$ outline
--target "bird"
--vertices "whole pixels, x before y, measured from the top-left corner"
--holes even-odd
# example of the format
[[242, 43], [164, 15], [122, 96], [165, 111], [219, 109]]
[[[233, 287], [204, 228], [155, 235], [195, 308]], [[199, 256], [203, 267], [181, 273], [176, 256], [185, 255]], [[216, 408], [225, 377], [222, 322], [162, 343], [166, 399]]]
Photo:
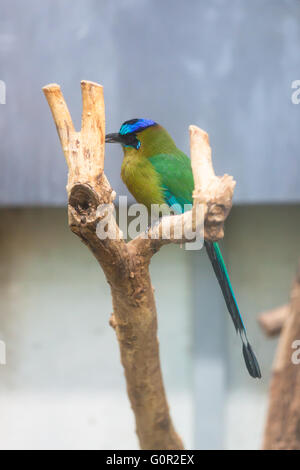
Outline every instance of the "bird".
[[[119, 132], [107, 134], [105, 138], [106, 143], [117, 143], [121, 145], [124, 153], [121, 169], [121, 178], [137, 202], [146, 206], [149, 211], [152, 204], [166, 204], [171, 207], [180, 207], [182, 212], [193, 203], [192, 195], [194, 187], [194, 182], [190, 158], [178, 149], [174, 141], [166, 129], [151, 119], [136, 118], [125, 121], [121, 126]], [[224, 297], [225, 302], [235, 328], [241, 339], [243, 355], [247, 369], [252, 378], [261, 378], [261, 373], [259, 365], [253, 350], [248, 340], [246, 330], [236, 299], [225, 263], [218, 243], [208, 240], [204, 240], [205, 248]]]

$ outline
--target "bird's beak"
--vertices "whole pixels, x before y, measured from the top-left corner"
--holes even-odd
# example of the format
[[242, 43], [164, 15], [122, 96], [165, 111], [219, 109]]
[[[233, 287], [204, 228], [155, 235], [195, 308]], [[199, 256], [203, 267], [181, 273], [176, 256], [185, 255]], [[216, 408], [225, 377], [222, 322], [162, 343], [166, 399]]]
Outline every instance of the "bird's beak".
[[122, 143], [122, 136], [118, 133], [110, 133], [112, 134], [107, 134], [105, 137], [105, 142], [108, 143]]

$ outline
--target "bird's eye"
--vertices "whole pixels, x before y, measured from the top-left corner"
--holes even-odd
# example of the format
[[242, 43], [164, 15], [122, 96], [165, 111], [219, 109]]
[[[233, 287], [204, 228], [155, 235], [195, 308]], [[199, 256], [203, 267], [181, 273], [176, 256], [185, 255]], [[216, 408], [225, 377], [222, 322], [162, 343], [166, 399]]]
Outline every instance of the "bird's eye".
[[126, 147], [131, 147], [137, 150], [140, 148], [141, 144], [140, 140], [137, 138], [135, 134], [131, 133], [124, 136], [123, 137], [123, 145]]

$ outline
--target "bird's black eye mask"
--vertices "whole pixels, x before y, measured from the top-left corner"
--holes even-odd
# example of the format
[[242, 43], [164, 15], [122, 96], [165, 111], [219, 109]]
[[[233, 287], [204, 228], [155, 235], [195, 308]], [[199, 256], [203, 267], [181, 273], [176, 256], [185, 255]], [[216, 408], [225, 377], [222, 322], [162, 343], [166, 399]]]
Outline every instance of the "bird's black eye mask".
[[129, 133], [122, 135], [119, 133], [113, 133], [111, 134], [107, 134], [105, 138], [105, 142], [110, 143], [120, 143], [122, 146], [127, 147], [132, 147], [136, 149], [140, 149], [141, 143], [137, 137], [135, 133]]
[[140, 140], [137, 137], [135, 133], [130, 133], [132, 134], [128, 134], [121, 136], [124, 143], [121, 145], [125, 145], [123, 146], [127, 147], [129, 146], [134, 148], [137, 150], [140, 148], [141, 144]]

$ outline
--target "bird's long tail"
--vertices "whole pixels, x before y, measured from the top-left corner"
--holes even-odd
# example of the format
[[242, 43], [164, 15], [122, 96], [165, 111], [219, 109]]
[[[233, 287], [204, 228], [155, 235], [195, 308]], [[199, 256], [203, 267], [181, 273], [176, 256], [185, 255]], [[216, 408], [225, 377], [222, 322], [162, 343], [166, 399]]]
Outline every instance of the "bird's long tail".
[[249, 374], [255, 378], [261, 378], [261, 374], [259, 365], [251, 346], [247, 338], [246, 331], [234, 294], [226, 267], [219, 247], [218, 243], [205, 241], [205, 246], [220, 286], [229, 312], [235, 327], [241, 338], [243, 346], [243, 355]]

